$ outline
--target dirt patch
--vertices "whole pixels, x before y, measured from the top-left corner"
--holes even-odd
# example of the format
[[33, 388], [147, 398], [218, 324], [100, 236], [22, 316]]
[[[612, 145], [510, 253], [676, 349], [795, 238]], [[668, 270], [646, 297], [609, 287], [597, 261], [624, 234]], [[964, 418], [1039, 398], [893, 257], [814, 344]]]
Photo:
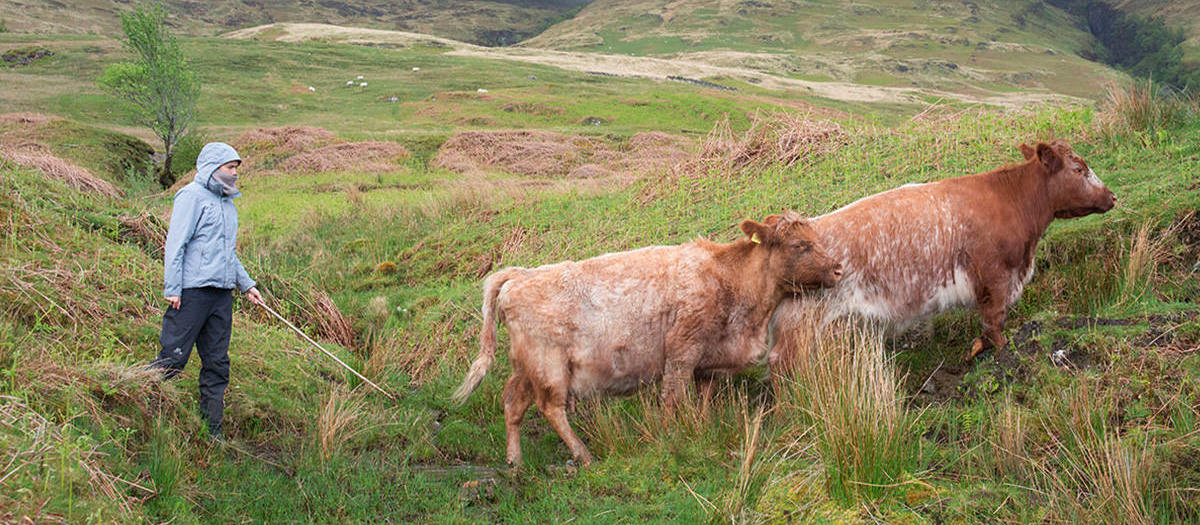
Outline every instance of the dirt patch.
[[51, 154], [49, 148], [39, 143], [30, 141], [0, 142], [0, 157], [21, 166], [38, 170], [47, 177], [63, 181], [69, 186], [78, 190], [97, 193], [110, 197], [117, 197], [123, 195], [122, 191], [112, 184], [94, 175], [86, 169], [79, 167]]
[[[1186, 336], [1180, 336], [1179, 327], [1200, 318], [1200, 312], [1181, 312], [1171, 314], [1123, 319], [1080, 317], [1064, 317], [1045, 323], [1034, 321], [1027, 322], [1010, 335], [1010, 344], [1004, 349], [987, 351], [972, 362], [945, 363], [937, 367], [920, 383], [911, 385], [917, 389], [916, 395], [923, 401], [940, 402], [977, 393], [979, 384], [994, 388], [1014, 382], [1028, 382], [1036, 371], [1028, 364], [1044, 358], [1052, 364], [1063, 369], [1077, 371], [1094, 369], [1102, 365], [1101, 357], [1086, 347], [1076, 347], [1060, 337], [1048, 345], [1042, 342], [1041, 334], [1046, 326], [1068, 330], [1087, 329], [1099, 326], [1132, 326], [1143, 323], [1148, 324], [1147, 331], [1129, 340], [1134, 346], [1168, 352], [1190, 353], [1200, 350], [1200, 344]], [[968, 373], [983, 365], [991, 365], [987, 376], [966, 385], [963, 379]]]
[[2, 61], [11, 68], [28, 65], [43, 58], [54, 56], [54, 52], [48, 49], [39, 47], [24, 47], [7, 51], [0, 55], [0, 61]]
[[411, 154], [402, 146], [392, 142], [366, 141], [336, 144], [297, 154], [284, 160], [279, 166], [283, 171], [306, 173], [317, 173], [352, 169], [365, 172], [391, 172], [397, 169], [396, 161], [406, 158]]
[[506, 112], [526, 114], [538, 116], [556, 116], [564, 113], [565, 109], [561, 107], [537, 103], [519, 103], [515, 102], [503, 105], [501, 109]]

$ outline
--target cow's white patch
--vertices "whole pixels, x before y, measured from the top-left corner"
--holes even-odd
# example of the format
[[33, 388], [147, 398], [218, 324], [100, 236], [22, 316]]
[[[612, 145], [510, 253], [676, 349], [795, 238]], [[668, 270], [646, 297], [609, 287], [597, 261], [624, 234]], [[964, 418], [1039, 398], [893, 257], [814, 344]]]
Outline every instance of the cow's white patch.
[[973, 284], [967, 272], [962, 267], [956, 267], [951, 278], [935, 288], [923, 306], [923, 313], [932, 313], [955, 307], [975, 304], [976, 299]]
[[1032, 278], [1036, 266], [1031, 260], [1028, 266], [1021, 274], [1014, 274], [1014, 279], [1007, 298], [1007, 305], [1011, 305], [1017, 301], [1022, 293], [1024, 287]]
[[1087, 175], [1086, 180], [1089, 184], [1095, 187], [1103, 187], [1104, 185], [1092, 169], [1089, 168], [1089, 171]]
[[860, 280], [853, 277], [849, 280], [845, 279], [834, 288], [835, 299], [831, 301], [825, 319], [826, 323], [843, 316], [854, 314], [860, 315], [866, 318], [888, 322], [894, 321], [896, 316], [895, 310], [887, 299], [880, 294], [866, 289], [862, 284]]

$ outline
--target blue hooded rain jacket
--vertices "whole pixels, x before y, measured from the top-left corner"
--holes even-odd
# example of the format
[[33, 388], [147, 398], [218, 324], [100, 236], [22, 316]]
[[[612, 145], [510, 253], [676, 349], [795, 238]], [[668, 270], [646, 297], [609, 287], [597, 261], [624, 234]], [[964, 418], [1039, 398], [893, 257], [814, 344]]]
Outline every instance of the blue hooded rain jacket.
[[235, 149], [225, 143], [210, 143], [203, 148], [197, 159], [197, 171], [193, 181], [178, 191], [175, 196], [164, 252], [164, 297], [180, 296], [183, 288], [213, 287], [231, 289], [235, 287], [245, 292], [257, 284], [247, 274], [235, 251], [238, 226], [238, 214], [233, 202], [240, 192], [227, 196], [223, 195], [221, 184], [212, 179], [212, 175], [220, 166], [230, 161], [241, 160]]

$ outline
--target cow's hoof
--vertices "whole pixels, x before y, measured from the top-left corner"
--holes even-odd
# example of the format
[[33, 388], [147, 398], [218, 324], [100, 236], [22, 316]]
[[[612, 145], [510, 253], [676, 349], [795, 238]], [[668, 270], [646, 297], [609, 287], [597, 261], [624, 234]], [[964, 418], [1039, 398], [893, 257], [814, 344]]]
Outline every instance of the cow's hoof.
[[987, 348], [982, 339], [983, 338], [977, 338], [973, 343], [972, 347], [969, 354], [966, 359], [967, 362], [971, 362], [980, 354], [984, 352]]

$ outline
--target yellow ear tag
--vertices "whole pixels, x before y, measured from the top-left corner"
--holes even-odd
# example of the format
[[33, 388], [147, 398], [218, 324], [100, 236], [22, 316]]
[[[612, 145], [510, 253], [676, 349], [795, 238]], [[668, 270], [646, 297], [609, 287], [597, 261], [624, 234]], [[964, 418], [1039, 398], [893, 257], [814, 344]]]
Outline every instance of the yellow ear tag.
[[761, 240], [758, 233], [756, 232], [754, 233], [753, 233], [750, 240], [754, 243], [757, 244], [761, 244]]

